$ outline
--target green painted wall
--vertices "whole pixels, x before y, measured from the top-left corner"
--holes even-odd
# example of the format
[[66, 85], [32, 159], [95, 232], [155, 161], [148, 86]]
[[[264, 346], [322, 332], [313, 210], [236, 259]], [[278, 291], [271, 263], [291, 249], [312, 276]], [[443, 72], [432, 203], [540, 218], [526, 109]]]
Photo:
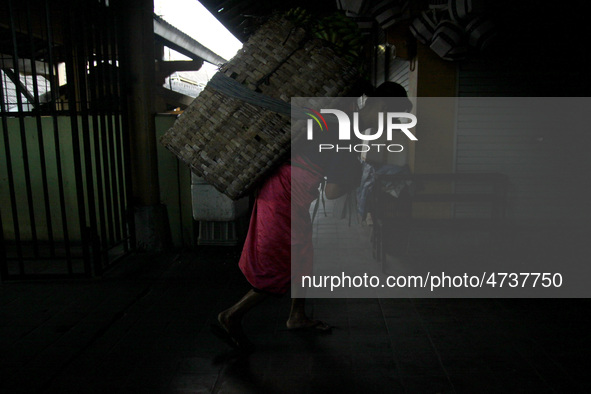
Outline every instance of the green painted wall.
[[59, 198], [58, 176], [56, 156], [55, 137], [57, 133], [60, 147], [61, 163], [64, 185], [64, 194], [66, 207], [67, 227], [71, 240], [80, 240], [80, 233], [78, 215], [78, 206], [76, 200], [76, 187], [74, 171], [74, 158], [70, 117], [57, 117], [57, 132], [54, 128], [52, 117], [41, 117], [42, 138], [40, 142], [37, 130], [36, 118], [28, 117], [24, 119], [25, 131], [21, 134], [19, 120], [15, 118], [7, 118], [7, 130], [1, 129], [2, 137], [0, 141], [0, 209], [5, 239], [14, 239], [15, 235], [14, 219], [11, 204], [8, 174], [5, 138], [7, 132], [11, 158], [18, 223], [21, 239], [26, 240], [31, 239], [31, 226], [25, 178], [25, 170], [22, 139], [24, 135], [28, 157], [34, 215], [38, 239], [45, 241], [48, 237], [48, 230], [42, 180], [40, 149], [42, 143], [46, 162], [52, 226], [55, 240], [63, 239], [63, 226]]
[[[176, 247], [184, 246], [189, 247], [195, 245], [194, 223], [192, 216], [191, 181], [191, 174], [190, 169], [162, 145], [158, 143], [157, 148], [161, 203], [167, 206], [173, 244]], [[160, 114], [156, 116], [155, 123], [157, 141], [159, 141], [161, 136], [171, 127], [176, 119], [176, 115]]]
[[[0, 209], [5, 240], [15, 240], [14, 219], [12, 213], [5, 141], [5, 133], [8, 137], [14, 182], [14, 189], [21, 240], [30, 240], [32, 236], [25, 177], [25, 167], [23, 157], [22, 140], [23, 134], [25, 139], [30, 169], [32, 201], [38, 240], [48, 240], [48, 226], [42, 180], [40, 148], [43, 147], [47, 169], [49, 208], [54, 240], [60, 240], [64, 238], [58, 179], [55, 142], [55, 137], [57, 133], [60, 149], [66, 211], [66, 221], [69, 237], [73, 241], [80, 241], [80, 231], [74, 167], [74, 153], [70, 117], [61, 116], [57, 118], [57, 132], [52, 117], [41, 117], [41, 145], [38, 134], [37, 119], [33, 117], [24, 118], [25, 131], [21, 134], [19, 118], [7, 118], [7, 129], [0, 127]], [[158, 144], [159, 173], [161, 190], [161, 202], [167, 206], [174, 247], [193, 245], [193, 224], [191, 208], [190, 170], [176, 159], [174, 155]], [[99, 142], [99, 153], [98, 164], [94, 155], [94, 132], [90, 120], [90, 135], [84, 135], [80, 117], [78, 123], [82, 157], [83, 191], [87, 191], [84, 163], [84, 137], [90, 146], [97, 215], [99, 212], [96, 168], [110, 168], [109, 164], [105, 165], [103, 156], [104, 148], [103, 143]], [[160, 137], [172, 124], [177, 117], [170, 115], [156, 115], [156, 139]], [[103, 188], [104, 210], [110, 208], [118, 211], [119, 215], [125, 214], [117, 201], [111, 202], [111, 186]], [[115, 196], [124, 195], [124, 190], [120, 190], [116, 181]], [[108, 173], [118, 182], [116, 170]], [[110, 151], [106, 149], [107, 161], [111, 161]], [[120, 152], [115, 151], [113, 159], [117, 159]], [[99, 227], [103, 225], [108, 228], [107, 223], [99, 223]], [[88, 206], [85, 206], [86, 213], [88, 222]]]

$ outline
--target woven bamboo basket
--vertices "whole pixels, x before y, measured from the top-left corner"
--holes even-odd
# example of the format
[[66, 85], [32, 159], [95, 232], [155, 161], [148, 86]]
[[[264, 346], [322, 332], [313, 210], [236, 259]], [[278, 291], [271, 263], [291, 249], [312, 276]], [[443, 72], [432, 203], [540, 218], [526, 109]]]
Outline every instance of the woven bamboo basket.
[[[235, 200], [249, 193], [276, 167], [289, 158], [291, 139], [289, 114], [277, 112], [232, 96], [212, 87], [211, 81], [164, 135], [160, 142], [199, 175], [221, 192]], [[239, 83], [243, 89], [289, 103], [291, 97], [334, 97], [345, 96], [358, 78], [357, 70], [345, 59], [340, 57], [321, 40], [309, 37], [303, 29], [282, 18], [273, 17], [255, 32], [235, 57], [222, 67], [216, 75], [221, 73]]]

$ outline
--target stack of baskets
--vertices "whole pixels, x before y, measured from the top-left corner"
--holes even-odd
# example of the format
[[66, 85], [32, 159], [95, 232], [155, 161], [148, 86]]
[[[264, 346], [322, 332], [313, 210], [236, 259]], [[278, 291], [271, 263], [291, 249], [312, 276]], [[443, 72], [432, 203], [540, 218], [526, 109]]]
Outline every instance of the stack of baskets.
[[[289, 114], [277, 112], [245, 101], [211, 86], [211, 81], [161, 139], [161, 143], [191, 167], [192, 171], [203, 178], [218, 190], [234, 200], [247, 194], [262, 181], [269, 172], [289, 157], [291, 140]], [[292, 97], [332, 97], [345, 96], [358, 78], [358, 71], [347, 60], [339, 56], [322, 40], [312, 37], [302, 28], [283, 18], [275, 16], [260, 27], [233, 59], [223, 66], [217, 74], [223, 74], [238, 83], [240, 88], [288, 103]]]

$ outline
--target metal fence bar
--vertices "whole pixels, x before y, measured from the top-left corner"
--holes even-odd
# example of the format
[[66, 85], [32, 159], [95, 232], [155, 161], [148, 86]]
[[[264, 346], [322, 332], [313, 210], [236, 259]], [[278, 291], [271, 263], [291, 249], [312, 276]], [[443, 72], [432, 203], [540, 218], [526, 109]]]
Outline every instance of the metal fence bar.
[[[70, 115], [71, 132], [73, 148], [74, 166], [76, 189], [76, 197], [78, 208], [79, 224], [82, 247], [85, 274], [90, 275], [90, 262], [89, 239], [86, 230], [86, 211], [83, 185], [82, 164], [82, 160], [80, 148], [80, 131], [78, 125], [78, 113], [76, 96], [75, 75], [74, 43], [72, 43], [72, 39], [77, 36], [71, 34], [66, 34], [64, 38], [65, 51], [66, 55], [66, 72], [69, 77], [67, 85], [67, 98]], [[75, 16], [70, 15], [64, 17], [63, 26], [68, 26], [73, 27], [69, 24], [74, 24]]]
[[[105, 242], [105, 245], [111, 245], [115, 242], [115, 236], [113, 222], [113, 210], [111, 182], [111, 172], [113, 169], [109, 167], [110, 160], [109, 156], [110, 150], [110, 136], [108, 132], [106, 108], [105, 85], [106, 83], [104, 75], [104, 70], [107, 66], [105, 62], [106, 58], [104, 56], [102, 42], [103, 38], [101, 24], [102, 14], [99, 4], [95, 4], [96, 11], [97, 15], [101, 15], [97, 20], [96, 30], [97, 34], [96, 39], [96, 49], [97, 63], [96, 73], [98, 76], [98, 85], [96, 86], [98, 94], [98, 99], [97, 104], [101, 121], [101, 125], [100, 134], [101, 132], [102, 155], [103, 165], [105, 166], [104, 179], [103, 178], [105, 193], [105, 206], [107, 213], [107, 220], [105, 224], [108, 229], [108, 242]], [[105, 253], [109, 247], [106, 246]]]
[[[35, 258], [39, 258], [39, 250], [36, 227], [36, 223], [34, 211], [33, 196], [29, 160], [28, 148], [26, 138], [26, 130], [23, 116], [18, 116], [19, 122], [24, 173], [28, 207], [29, 219], [32, 241], [33, 251]], [[19, 80], [20, 73], [17, 41], [15, 19], [16, 18], [13, 0], [9, 0], [9, 13], [12, 43], [13, 49], [13, 61], [14, 73]], [[20, 113], [23, 109], [23, 104], [21, 95], [19, 91], [19, 85], [15, 83], [16, 89], [17, 106]], [[21, 274], [24, 274], [24, 265], [21, 269]]]
[[1, 212], [0, 210], [0, 256], [4, 262], [0, 264], [0, 281], [7, 279], [9, 275], [8, 271], [7, 260], [7, 254], [4, 236], [4, 232]]
[[[21, 241], [21, 235], [16, 197], [14, 177], [12, 162], [11, 146], [10, 142], [8, 125], [7, 120], [7, 112], [5, 106], [4, 83], [2, 78], [0, 78], [0, 109], [2, 113], [1, 121], [3, 132], [5, 155], [7, 175], [9, 186], [9, 192], [13, 226], [15, 237], [15, 243], [20, 272], [24, 274], [24, 268], [23, 253]], [[7, 259], [5, 259], [2, 266], [4, 267], [7, 263]]]
[[[111, 102], [113, 106], [113, 120], [115, 124], [115, 143], [117, 154], [117, 161], [119, 200], [119, 204], [118, 209], [122, 218], [120, 226], [122, 235], [127, 238], [129, 229], [124, 228], [126, 224], [130, 222], [128, 217], [126, 217], [126, 201], [130, 201], [126, 199], [126, 191], [130, 189], [126, 182], [130, 179], [125, 172], [127, 160], [124, 164], [124, 147], [122, 141], [124, 137], [124, 131], [121, 126], [123, 116], [117, 115], [122, 113], [121, 97], [120, 70], [118, 62], [119, 58], [119, 48], [117, 40], [118, 35], [117, 28], [118, 24], [116, 22], [109, 25], [109, 39], [111, 51], [111, 57], [113, 64], [112, 70], [113, 92], [112, 90], [113, 98]], [[112, 8], [108, 11], [111, 17], [110, 20], [116, 21], [116, 15]], [[128, 242], [124, 243], [124, 251], [128, 252]]]
[[[99, 102], [98, 93], [100, 82], [98, 79], [96, 63], [100, 63], [100, 57], [96, 50], [93, 31], [98, 31], [92, 28], [88, 35], [87, 45], [95, 55], [89, 56], [88, 60], [90, 64], [89, 80], [90, 106], [89, 110], [92, 117], [92, 123], [94, 147], [94, 164], [97, 188], [96, 187], [99, 221], [100, 227], [96, 230], [100, 232], [101, 244], [101, 250], [106, 250], [108, 242], [107, 230], [107, 224], [108, 218], [105, 212], [104, 185], [103, 187], [104, 177], [103, 170], [108, 171], [104, 167], [105, 163], [101, 164], [101, 145], [102, 135], [101, 118], [99, 110]], [[92, 6], [91, 14], [96, 15], [96, 6]]]
[[[127, 222], [130, 241], [129, 245], [132, 249], [136, 249], [135, 224], [134, 213], [132, 208], [133, 194], [131, 184], [132, 177], [131, 174], [131, 168], [129, 164], [131, 160], [129, 126], [129, 106], [126, 99], [121, 98], [123, 92], [127, 92], [128, 90], [126, 78], [123, 77], [121, 70], [123, 67], [121, 60], [122, 57], [118, 56], [119, 66], [117, 72], [118, 84], [120, 91], [119, 98], [121, 118], [122, 131], [120, 138], [122, 146], [125, 180], [125, 198], [126, 204], [124, 208], [126, 213]], [[121, 25], [122, 23], [117, 13], [113, 11], [113, 25], [117, 32], [116, 36], [118, 52], [120, 56], [120, 50], [126, 46], [122, 43]], [[116, 8], [120, 11], [120, 5]]]
[[29, 36], [29, 42], [31, 54], [30, 63], [31, 61], [34, 105], [34, 109], [37, 131], [39, 153], [43, 195], [48, 240], [50, 251], [50, 256], [55, 257], [55, 247], [52, 222], [50, 198], [48, 182], [45, 149], [45, 145], [43, 139], [43, 130], [40, 111], [39, 90], [37, 78], [36, 63], [33, 54], [36, 54], [31, 23], [30, 6], [29, 2], [25, 2], [27, 27], [27, 31]]
[[110, 187], [111, 195], [111, 204], [113, 217], [114, 239], [117, 241], [121, 239], [120, 222], [120, 217], [118, 199], [119, 193], [117, 179], [117, 165], [115, 157], [117, 154], [115, 141], [116, 137], [114, 133], [113, 121], [114, 116], [113, 105], [114, 96], [112, 92], [113, 88], [111, 76], [111, 69], [115, 67], [112, 52], [109, 51], [110, 39], [110, 30], [104, 21], [108, 20], [107, 16], [108, 12], [107, 8], [103, 6], [102, 9], [103, 18], [99, 19], [103, 22], [99, 24], [100, 30], [105, 33], [102, 36], [102, 49], [100, 52], [105, 56], [105, 66], [103, 69], [104, 90], [105, 107], [105, 118], [107, 122], [108, 135], [109, 157], [109, 166], [111, 173], [111, 183]]
[[59, 127], [57, 113], [57, 100], [59, 96], [59, 85], [54, 74], [54, 69], [55, 61], [53, 51], [53, 34], [51, 26], [51, 21], [49, 1], [45, 0], [45, 19], [47, 34], [47, 45], [49, 69], [49, 76], [51, 101], [49, 107], [49, 111], [52, 118], [55, 151], [55, 155], [59, 194], [59, 201], [63, 235], [67, 267], [68, 273], [72, 275], [73, 271], [71, 249], [68, 225], [64, 183], [62, 166], [61, 149], [59, 134]]
[[[77, 81], [79, 96], [80, 115], [82, 127], [82, 137], [84, 165], [86, 180], [86, 195], [89, 220], [89, 224], [87, 228], [89, 232], [88, 239], [92, 244], [93, 248], [93, 264], [97, 265], [100, 260], [100, 247], [97, 251], [97, 216], [92, 167], [92, 156], [90, 142], [90, 129], [88, 105], [87, 74], [87, 62], [90, 57], [85, 44], [87, 41], [90, 27], [86, 18], [86, 14], [83, 9], [83, 5], [77, 4], [71, 10], [70, 33], [76, 37], [75, 46], [76, 51], [74, 72]], [[90, 274], [91, 270], [90, 261], [87, 261], [87, 268]]]

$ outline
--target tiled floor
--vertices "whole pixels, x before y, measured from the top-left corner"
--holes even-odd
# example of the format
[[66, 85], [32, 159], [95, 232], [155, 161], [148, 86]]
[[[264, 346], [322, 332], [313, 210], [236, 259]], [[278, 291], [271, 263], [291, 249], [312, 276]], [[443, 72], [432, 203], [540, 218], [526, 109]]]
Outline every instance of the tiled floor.
[[68, 282], [7, 283], [0, 285], [0, 392], [111, 393], [336, 393], [368, 392], [385, 393], [591, 393], [591, 383], [588, 376], [591, 337], [589, 327], [591, 304], [588, 299], [412, 299], [408, 298], [316, 299], [309, 301], [308, 310], [313, 317], [325, 320], [335, 326], [331, 334], [287, 332], [284, 325], [289, 309], [289, 297], [271, 298], [245, 317], [245, 330], [258, 347], [251, 355], [238, 355], [210, 333], [209, 326], [219, 311], [235, 302], [248, 288], [236, 265], [239, 251], [234, 248], [204, 247], [195, 251], [132, 256], [108, 276], [99, 280]]

